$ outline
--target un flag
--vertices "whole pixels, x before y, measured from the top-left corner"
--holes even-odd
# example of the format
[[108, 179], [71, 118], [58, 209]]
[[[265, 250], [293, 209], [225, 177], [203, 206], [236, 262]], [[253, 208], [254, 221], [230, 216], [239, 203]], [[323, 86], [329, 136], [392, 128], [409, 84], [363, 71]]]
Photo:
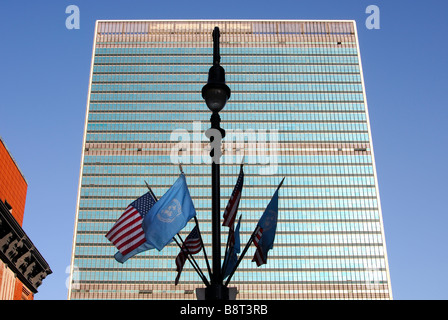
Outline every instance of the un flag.
[[196, 215], [196, 212], [187, 186], [185, 176], [183, 172], [172, 186], [154, 205], [146, 215], [143, 222], [143, 227], [147, 242], [160, 251], [170, 242], [175, 235], [186, 226], [187, 222]]

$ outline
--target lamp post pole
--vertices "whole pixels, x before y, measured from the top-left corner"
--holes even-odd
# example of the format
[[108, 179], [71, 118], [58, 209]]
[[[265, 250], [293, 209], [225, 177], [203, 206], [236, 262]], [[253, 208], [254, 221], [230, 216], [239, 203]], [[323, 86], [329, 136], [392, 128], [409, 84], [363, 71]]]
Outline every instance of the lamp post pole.
[[210, 120], [211, 124], [211, 128], [206, 131], [206, 135], [210, 139], [211, 149], [210, 155], [212, 159], [211, 169], [212, 173], [212, 269], [213, 267], [211, 283], [205, 290], [205, 300], [229, 300], [229, 290], [223, 283], [221, 267], [221, 243], [220, 220], [220, 171], [221, 141], [225, 134], [225, 130], [220, 127], [220, 120], [219, 112], [225, 105], [231, 94], [230, 88], [225, 83], [225, 71], [220, 65], [219, 42], [220, 32], [218, 27], [215, 27], [213, 33], [213, 65], [209, 71], [208, 82], [202, 89], [202, 95], [208, 107], [212, 112]]

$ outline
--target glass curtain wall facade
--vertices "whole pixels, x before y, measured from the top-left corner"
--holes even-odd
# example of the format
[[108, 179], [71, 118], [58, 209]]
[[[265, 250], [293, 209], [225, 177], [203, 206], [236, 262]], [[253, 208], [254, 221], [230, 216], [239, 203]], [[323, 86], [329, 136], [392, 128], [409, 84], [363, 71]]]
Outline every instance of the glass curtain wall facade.
[[[104, 236], [130, 202], [146, 192], [145, 179], [157, 196], [161, 197], [179, 176], [178, 161], [182, 164], [196, 209], [208, 256], [211, 258], [211, 173], [208, 151], [209, 143], [204, 133], [210, 126], [210, 113], [200, 93], [212, 64], [213, 44], [211, 33], [215, 26], [220, 27], [221, 65], [226, 69], [226, 80], [233, 94], [220, 115], [227, 134], [224, 140], [221, 170], [221, 207], [223, 211], [237, 180], [243, 153], [245, 180], [238, 216], [242, 214], [241, 243], [245, 245], [282, 178], [287, 177], [280, 191], [278, 223], [274, 248], [270, 251], [267, 264], [257, 268], [252, 259], [256, 247], [251, 247], [229, 285], [238, 288], [238, 299], [392, 299], [381, 210], [355, 21], [202, 21], [98, 21], [96, 25], [75, 226], [69, 299], [196, 299], [194, 289], [205, 286], [187, 261], [178, 285], [173, 285], [177, 274], [175, 262], [179, 249], [173, 242], [161, 251], [153, 250], [142, 253], [121, 264], [114, 260], [115, 248]], [[222, 227], [222, 251], [224, 255], [228, 227]], [[194, 256], [207, 273], [202, 252]], [[181, 233], [184, 239], [194, 226], [192, 221]]]

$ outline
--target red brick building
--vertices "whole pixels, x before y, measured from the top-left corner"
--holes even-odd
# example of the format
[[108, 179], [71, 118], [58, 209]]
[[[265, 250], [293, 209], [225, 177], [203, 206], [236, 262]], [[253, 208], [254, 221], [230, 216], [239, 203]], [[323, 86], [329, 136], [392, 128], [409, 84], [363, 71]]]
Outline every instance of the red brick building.
[[34, 295], [42, 281], [51, 271], [47, 263], [33, 244], [22, 228], [25, 208], [27, 190], [28, 184], [22, 173], [7, 148], [3, 140], [0, 137], [0, 300], [30, 300], [34, 299]]

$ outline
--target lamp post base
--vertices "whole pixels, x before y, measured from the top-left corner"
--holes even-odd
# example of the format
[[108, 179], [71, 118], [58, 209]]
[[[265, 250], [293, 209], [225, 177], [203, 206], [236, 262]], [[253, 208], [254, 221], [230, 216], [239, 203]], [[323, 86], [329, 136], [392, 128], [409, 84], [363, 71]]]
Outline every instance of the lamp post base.
[[205, 288], [205, 300], [229, 300], [229, 289], [227, 286], [220, 284], [213, 284]]

